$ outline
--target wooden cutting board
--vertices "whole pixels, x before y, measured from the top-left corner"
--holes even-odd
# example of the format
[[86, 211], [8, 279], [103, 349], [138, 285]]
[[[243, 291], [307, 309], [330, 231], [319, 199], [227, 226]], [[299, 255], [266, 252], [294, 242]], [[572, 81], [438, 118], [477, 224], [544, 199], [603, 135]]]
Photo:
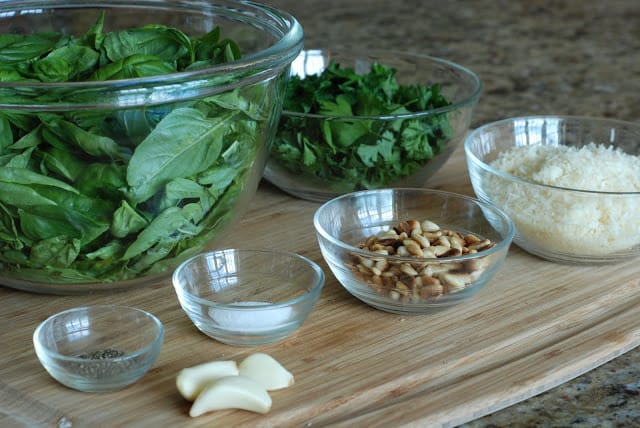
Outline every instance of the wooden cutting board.
[[[292, 198], [264, 182], [246, 215], [219, 246], [287, 249], [314, 259], [324, 268], [328, 278], [320, 300], [310, 318], [295, 335], [277, 344], [253, 348], [241, 348], [220, 344], [199, 333], [180, 309], [169, 279], [148, 287], [118, 293], [77, 296], [45, 296], [0, 287], [0, 387], [0, 422], [41, 426], [53, 420], [72, 421], [74, 426], [268, 426], [397, 426], [403, 424], [421, 426], [453, 426], [497, 410], [563, 383], [629, 350], [640, 344], [640, 285], [636, 260], [613, 266], [566, 266], [543, 261], [513, 246], [499, 274], [472, 301], [433, 315], [401, 316], [374, 310], [345, 293], [322, 260], [313, 230], [312, 216], [319, 204]], [[153, 369], [139, 382], [122, 391], [103, 394], [86, 394], [65, 388], [50, 378], [36, 359], [30, 338], [36, 325], [51, 314], [75, 306], [99, 303], [129, 304], [154, 312], [166, 325], [165, 344]], [[295, 374], [296, 382], [291, 388], [273, 392], [273, 411], [264, 416], [242, 411], [220, 411], [192, 419], [188, 415], [189, 404], [175, 390], [175, 375], [181, 368], [216, 359], [238, 359], [257, 351], [270, 353]], [[463, 152], [459, 149], [428, 186], [472, 195]]]

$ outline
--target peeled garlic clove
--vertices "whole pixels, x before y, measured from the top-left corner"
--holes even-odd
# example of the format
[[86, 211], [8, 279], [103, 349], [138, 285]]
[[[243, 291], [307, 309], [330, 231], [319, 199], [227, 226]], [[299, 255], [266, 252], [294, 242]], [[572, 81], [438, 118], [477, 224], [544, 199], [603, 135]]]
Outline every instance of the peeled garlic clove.
[[263, 353], [254, 353], [245, 358], [238, 366], [240, 375], [250, 378], [261, 384], [269, 391], [285, 388], [294, 384], [294, 375], [287, 370], [275, 359], [270, 355]]
[[198, 394], [209, 384], [222, 377], [238, 375], [238, 368], [235, 361], [214, 361], [183, 369], [178, 374], [176, 380], [177, 389], [184, 398], [190, 401], [195, 400]]
[[271, 409], [272, 403], [271, 398], [265, 388], [257, 382], [249, 378], [239, 375], [234, 375], [221, 378], [211, 383], [205, 387], [197, 397], [191, 407], [189, 413], [191, 417], [196, 417], [210, 411], [229, 409], [241, 409], [263, 414], [267, 413]]

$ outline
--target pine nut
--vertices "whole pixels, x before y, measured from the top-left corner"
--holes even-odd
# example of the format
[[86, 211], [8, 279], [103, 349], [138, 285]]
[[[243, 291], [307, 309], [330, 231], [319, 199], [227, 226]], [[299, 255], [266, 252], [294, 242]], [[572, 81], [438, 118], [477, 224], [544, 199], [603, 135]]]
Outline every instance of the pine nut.
[[[348, 266], [358, 278], [367, 284], [375, 291], [398, 301], [429, 301], [437, 299], [447, 294], [461, 291], [473, 284], [489, 264], [489, 258], [483, 257], [457, 262], [434, 261], [446, 257], [479, 253], [496, 245], [493, 241], [468, 233], [462, 234], [452, 230], [441, 229], [435, 222], [427, 220], [420, 222], [412, 219], [400, 223], [396, 226], [366, 239], [357, 247], [376, 253], [376, 257], [369, 257], [362, 255], [354, 256]], [[382, 256], [386, 255], [416, 258], [415, 262], [396, 263]]]

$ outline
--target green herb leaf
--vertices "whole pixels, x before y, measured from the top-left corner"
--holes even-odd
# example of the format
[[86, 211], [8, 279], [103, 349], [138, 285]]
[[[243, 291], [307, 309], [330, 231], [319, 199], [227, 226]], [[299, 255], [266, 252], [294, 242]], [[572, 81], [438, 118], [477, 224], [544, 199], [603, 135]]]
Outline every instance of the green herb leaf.
[[189, 37], [184, 33], [177, 29], [160, 25], [151, 25], [138, 28], [134, 28], [122, 31], [106, 33], [102, 46], [108, 59], [112, 62], [117, 62], [138, 54], [142, 55], [153, 56], [165, 61], [176, 64], [183, 57], [194, 58], [192, 42]]
[[272, 149], [272, 157], [293, 174], [307, 174], [335, 184], [335, 190], [344, 192], [359, 189], [381, 187], [417, 171], [443, 149], [451, 134], [451, 128], [446, 114], [433, 115], [422, 118], [374, 119], [361, 116], [397, 115], [447, 106], [451, 103], [441, 95], [439, 85], [400, 85], [395, 76], [395, 69], [374, 62], [368, 73], [358, 74], [352, 69], [343, 67], [332, 61], [321, 74], [302, 77], [293, 76], [289, 84], [284, 102], [284, 109], [295, 112], [328, 115], [325, 120], [282, 115], [278, 133]]
[[[33, 112], [28, 110], [0, 110], [0, 269], [25, 280], [50, 283], [73, 282], [107, 282], [131, 279], [147, 273], [163, 272], [203, 248], [235, 214], [234, 210], [248, 178], [261, 143], [258, 138], [274, 119], [265, 115], [274, 101], [270, 82], [195, 100], [170, 104], [99, 110]], [[241, 58], [235, 41], [222, 38], [219, 26], [201, 38], [192, 38], [180, 30], [160, 25], [152, 25], [115, 32], [105, 32], [105, 14], [101, 13], [93, 26], [80, 36], [56, 33], [41, 33], [26, 35], [0, 34], [0, 82], [51, 82], [123, 79], [172, 73]], [[41, 104], [65, 96], [57, 91], [33, 92]], [[0, 90], [0, 97], [8, 101], [16, 92], [8, 85]]]
[[176, 66], [165, 60], [157, 58], [156, 56], [137, 54], [132, 55], [114, 62], [108, 64], [103, 67], [98, 69], [91, 75], [90, 80], [98, 80], [102, 81], [107, 80], [123, 79], [145, 77], [171, 73], [176, 71]]
[[226, 131], [228, 122], [233, 116], [217, 118], [207, 118], [201, 111], [191, 108], [178, 108], [167, 115], [136, 149], [129, 163], [127, 174], [127, 181], [130, 187], [130, 196], [133, 201], [140, 202], [146, 201], [170, 180], [180, 177], [188, 177], [203, 171], [216, 160], [222, 150], [222, 137]]
[[49, 52], [54, 49], [62, 35], [55, 33], [38, 33], [40, 34], [29, 35], [7, 34], [0, 34], [0, 63], [5, 65], [10, 64], [23, 64], [32, 61], [45, 55]]

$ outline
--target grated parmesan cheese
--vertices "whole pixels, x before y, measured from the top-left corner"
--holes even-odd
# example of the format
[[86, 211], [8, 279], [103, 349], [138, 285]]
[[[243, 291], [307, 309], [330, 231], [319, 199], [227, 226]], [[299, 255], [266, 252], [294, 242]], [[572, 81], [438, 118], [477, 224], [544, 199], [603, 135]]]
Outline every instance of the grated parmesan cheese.
[[[513, 220], [520, 235], [539, 250], [548, 249], [554, 252], [592, 256], [608, 255], [640, 244], [640, 195], [628, 194], [600, 194], [557, 189], [514, 182], [496, 176], [485, 179], [484, 191], [494, 203], [503, 208]], [[612, 192], [640, 192], [640, 157], [627, 154], [621, 150], [594, 144], [590, 144], [580, 148], [564, 146], [532, 145], [515, 147], [500, 154], [490, 165], [495, 169], [526, 180], [546, 185], [589, 191]]]

